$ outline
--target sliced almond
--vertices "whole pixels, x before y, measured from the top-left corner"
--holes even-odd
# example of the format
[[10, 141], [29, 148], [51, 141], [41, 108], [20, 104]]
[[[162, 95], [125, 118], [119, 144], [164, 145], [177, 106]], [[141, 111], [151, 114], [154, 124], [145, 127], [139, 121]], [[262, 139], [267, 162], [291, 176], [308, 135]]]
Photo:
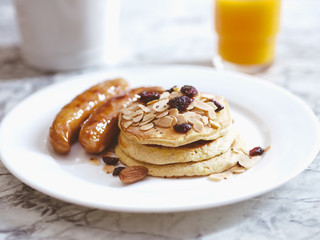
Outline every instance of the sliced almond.
[[197, 120], [201, 120], [201, 116], [200, 115], [193, 112], [187, 112], [183, 114], [186, 119], [189, 123], [194, 124]]
[[212, 120], [209, 120], [209, 122], [212, 128], [217, 129], [221, 128], [221, 125], [219, 123]]
[[248, 169], [254, 166], [255, 162], [255, 161], [246, 155], [244, 154], [240, 154], [238, 157], [239, 161], [238, 159], [238, 164], [242, 166], [247, 169]]
[[203, 123], [198, 120], [196, 120], [193, 125], [194, 130], [197, 132], [201, 132], [202, 131], [204, 127], [203, 128]]
[[214, 111], [218, 108], [217, 107], [214, 103], [209, 101], [210, 102], [206, 102], [206, 104], [210, 106], [210, 108], [211, 106]]
[[127, 120], [129, 121], [125, 121], [123, 125], [125, 127], [123, 128], [128, 128], [131, 124], [132, 126], [133, 121], [131, 120]]
[[153, 120], [154, 118], [155, 120], [156, 114], [152, 113], [147, 113], [149, 114], [145, 114], [142, 120], [142, 122], [149, 122]]
[[100, 160], [94, 157], [90, 157], [89, 161], [92, 165], [99, 166], [100, 164]]
[[220, 181], [224, 179], [226, 179], [232, 176], [232, 172], [228, 170], [228, 171], [223, 172], [209, 175], [208, 178], [213, 181]]
[[127, 106], [127, 109], [131, 111], [134, 111], [138, 109], [138, 104], [139, 103], [136, 102], [132, 103], [133, 104]]
[[122, 117], [127, 120], [131, 120], [135, 117], [144, 113], [141, 109], [134, 111], [129, 115], [123, 115]]
[[187, 108], [187, 110], [192, 110], [193, 109], [195, 105], [195, 101], [191, 102]]
[[132, 119], [131, 115], [122, 115], [122, 118], [126, 120], [132, 120]]
[[173, 119], [173, 118], [169, 116], [164, 116], [166, 117], [163, 117], [155, 121], [156, 126], [157, 126], [165, 128], [169, 128], [171, 126]]
[[239, 174], [244, 172], [247, 170], [243, 167], [239, 166], [235, 166], [231, 168], [230, 171], [235, 174]]
[[172, 116], [176, 116], [180, 113], [179, 112], [177, 108], [173, 108], [169, 109], [169, 115]]
[[143, 166], [132, 166], [124, 169], [120, 172], [119, 177], [122, 182], [128, 184], [136, 182], [141, 180], [147, 176], [148, 172], [148, 168], [147, 168]]
[[169, 98], [170, 94], [170, 93], [166, 91], [164, 92], [160, 95], [160, 99], [164, 99]]
[[176, 116], [170, 116], [173, 120], [171, 124], [171, 126], [173, 126], [177, 124], [177, 120]]
[[162, 112], [168, 109], [169, 108], [168, 101], [170, 100], [166, 99], [162, 99], [164, 100], [161, 100], [157, 102], [153, 105], [153, 109], [157, 112]]
[[142, 126], [140, 126], [140, 130], [141, 130], [145, 131], [150, 129], [154, 127], [154, 124], [153, 123], [149, 123], [147, 124], [146, 124]]
[[179, 114], [176, 116], [177, 120], [177, 124], [187, 123], [187, 120], [183, 114]]
[[156, 100], [149, 101], [147, 104], [147, 105], [151, 105], [159, 101], [158, 99], [154, 99]]
[[213, 109], [210, 107], [210, 106], [203, 102], [198, 100], [195, 100], [194, 103], [194, 107], [200, 109], [200, 110], [209, 111]]
[[134, 123], [135, 122], [140, 122], [140, 119], [141, 121], [144, 115], [143, 114], [139, 114], [141, 115], [138, 115], [132, 119]]
[[183, 94], [179, 92], [175, 91], [171, 93], [169, 97], [169, 99], [173, 99], [173, 98], [182, 96]]
[[203, 116], [202, 115], [201, 120], [205, 126], [206, 125], [209, 123], [209, 120], [207, 116]]
[[208, 112], [208, 117], [213, 120], [216, 119], [216, 112], [214, 110], [210, 109]]
[[161, 118], [169, 114], [169, 111], [167, 110], [163, 112], [161, 112], [161, 113], [156, 115], [156, 118]]
[[137, 106], [146, 113], [149, 113], [150, 111], [150, 109], [142, 104], [138, 104]]
[[131, 115], [132, 112], [127, 108], [125, 107], [123, 108], [122, 108], [120, 112], [124, 114], [125, 115]]
[[115, 166], [113, 165], [106, 165], [103, 167], [103, 171], [109, 174], [113, 172], [115, 168]]

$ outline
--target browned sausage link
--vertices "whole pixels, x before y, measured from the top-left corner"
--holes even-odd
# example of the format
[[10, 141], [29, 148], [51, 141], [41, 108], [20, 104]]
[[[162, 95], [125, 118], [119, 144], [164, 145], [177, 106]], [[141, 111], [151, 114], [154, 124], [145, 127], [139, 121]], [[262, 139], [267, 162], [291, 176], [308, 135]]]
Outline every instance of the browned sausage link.
[[118, 124], [118, 120], [119, 110], [127, 103], [134, 98], [135, 95], [140, 93], [143, 91], [154, 91], [163, 92], [163, 89], [159, 87], [142, 87], [140, 88], [132, 89], [127, 95], [121, 98], [116, 99], [102, 106], [93, 113], [85, 122], [82, 126], [79, 135], [79, 141], [82, 146], [87, 152], [92, 153], [99, 153], [106, 149], [112, 142], [112, 141], [117, 135], [119, 131]]
[[88, 117], [93, 111], [111, 99], [119, 95], [125, 94], [128, 89], [128, 83], [123, 79], [115, 79], [111, 80], [107, 80], [92, 87], [75, 97], [69, 104], [65, 105], [57, 115], [50, 128], [50, 132], [49, 139], [50, 143], [54, 150], [60, 153], [65, 154], [69, 152], [71, 147], [72, 142], [77, 138], [81, 125]]

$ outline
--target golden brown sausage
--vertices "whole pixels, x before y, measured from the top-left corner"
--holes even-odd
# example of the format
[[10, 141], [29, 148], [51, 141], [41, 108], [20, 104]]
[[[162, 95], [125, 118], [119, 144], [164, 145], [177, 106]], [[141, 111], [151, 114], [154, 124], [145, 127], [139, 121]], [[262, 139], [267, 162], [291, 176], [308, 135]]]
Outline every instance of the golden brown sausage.
[[57, 115], [50, 128], [49, 140], [51, 145], [56, 152], [60, 153], [65, 154], [69, 152], [72, 144], [74, 142], [78, 135], [81, 125], [93, 111], [111, 99], [115, 97], [125, 93], [128, 89], [128, 83], [123, 79], [116, 79], [112, 80], [108, 80], [98, 84], [92, 87], [75, 97], [69, 104], [65, 105]]
[[112, 141], [117, 135], [119, 131], [118, 124], [118, 118], [120, 109], [127, 103], [133, 99], [135, 95], [140, 93], [144, 91], [156, 91], [161, 92], [164, 90], [159, 87], [142, 87], [140, 88], [132, 89], [128, 94], [122, 97], [109, 102], [98, 109], [88, 118], [82, 126], [79, 135], [79, 141], [82, 146], [87, 152], [92, 153], [99, 153], [106, 149], [110, 145]]

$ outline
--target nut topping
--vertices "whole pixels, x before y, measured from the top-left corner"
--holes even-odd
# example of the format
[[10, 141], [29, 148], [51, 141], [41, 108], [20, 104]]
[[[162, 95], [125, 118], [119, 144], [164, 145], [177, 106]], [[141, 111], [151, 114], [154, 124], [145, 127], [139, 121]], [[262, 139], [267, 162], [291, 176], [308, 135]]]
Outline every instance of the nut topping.
[[173, 120], [173, 118], [169, 116], [164, 116], [166, 117], [163, 117], [155, 121], [156, 126], [167, 128], [171, 127]]
[[122, 182], [128, 184], [136, 182], [141, 180], [147, 176], [148, 172], [148, 168], [147, 168], [143, 166], [132, 166], [124, 169], [120, 172], [119, 177]]

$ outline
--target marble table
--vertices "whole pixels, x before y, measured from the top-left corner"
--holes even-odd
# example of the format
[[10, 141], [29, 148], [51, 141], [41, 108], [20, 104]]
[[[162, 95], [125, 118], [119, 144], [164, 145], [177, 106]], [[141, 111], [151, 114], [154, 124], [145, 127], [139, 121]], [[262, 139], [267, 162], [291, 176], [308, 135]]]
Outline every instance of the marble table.
[[[34, 190], [17, 179], [0, 163], [0, 239], [215, 239], [253, 239], [257, 240], [274, 239], [302, 239], [315, 240], [320, 238], [320, 154], [301, 174], [275, 190], [242, 202], [222, 207], [198, 211], [175, 213], [151, 214], [141, 214], [105, 211], [84, 207], [57, 200]], [[178, 0], [172, 1], [122, 0], [121, 32], [122, 60], [119, 66], [132, 66], [146, 64], [168, 64], [183, 63], [206, 66], [212, 66], [211, 61], [214, 51], [215, 37], [212, 30], [211, 0]], [[282, 25], [278, 40], [277, 58], [272, 68], [265, 72], [256, 75], [264, 81], [270, 81], [287, 89], [306, 102], [320, 119], [320, 22], [319, 18], [320, 2], [316, 0], [283, 0]], [[94, 68], [62, 73], [51, 73], [38, 71], [29, 67], [20, 59], [18, 47], [19, 36], [11, 1], [4, 0], [0, 1], [0, 121], [10, 109], [34, 92], [54, 83], [66, 81], [68, 77], [98, 71], [102, 68]]]

